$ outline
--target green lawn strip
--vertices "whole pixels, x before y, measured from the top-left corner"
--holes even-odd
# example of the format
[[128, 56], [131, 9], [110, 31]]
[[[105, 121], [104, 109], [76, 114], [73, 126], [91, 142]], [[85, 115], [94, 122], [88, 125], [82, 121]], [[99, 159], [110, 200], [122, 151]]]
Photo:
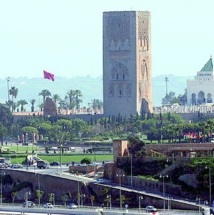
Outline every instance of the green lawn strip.
[[[62, 162], [63, 163], [72, 163], [72, 161], [76, 162], [80, 162], [83, 158], [87, 158], [91, 159], [92, 163], [95, 159], [96, 162], [109, 161], [113, 161], [113, 155], [111, 154], [96, 154], [96, 156], [95, 156], [92, 154], [65, 154], [61, 156]], [[50, 162], [55, 161], [61, 162], [60, 161], [60, 155], [39, 155], [37, 156], [43, 160], [46, 160]]]
[[[92, 154], [63, 154], [61, 157], [62, 163], [72, 163], [72, 161], [76, 162], [80, 162], [83, 158], [87, 158], [91, 159], [92, 163], [95, 159], [96, 162], [109, 161], [113, 161], [113, 155], [111, 154], [96, 154], [96, 156], [95, 156]], [[48, 162], [56, 161], [60, 162], [60, 157], [59, 153], [58, 155], [53, 154], [51, 155], [38, 155], [38, 156], [40, 159], [50, 161]], [[26, 156], [22, 157], [17, 157], [11, 158], [11, 163], [21, 163], [21, 164], [25, 161], [26, 157]]]
[[32, 150], [37, 151], [37, 146], [35, 145], [24, 146], [22, 145], [14, 146], [16, 145], [11, 146], [9, 145], [5, 146], [4, 144], [3, 149], [3, 151], [11, 151], [19, 153], [23, 153], [27, 151], [30, 152], [32, 152]]

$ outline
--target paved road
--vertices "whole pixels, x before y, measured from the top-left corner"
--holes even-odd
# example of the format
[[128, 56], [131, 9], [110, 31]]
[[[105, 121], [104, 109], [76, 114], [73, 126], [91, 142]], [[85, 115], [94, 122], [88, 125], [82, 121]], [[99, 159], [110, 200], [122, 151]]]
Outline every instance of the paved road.
[[[48, 214], [57, 215], [61, 214], [80, 215], [114, 215], [118, 214], [119, 215], [123, 214], [136, 215], [154, 215], [154, 213], [147, 213], [144, 211], [133, 210], [127, 209], [122, 209], [122, 210], [115, 208], [109, 209], [103, 208], [105, 209], [99, 208], [82, 208], [74, 209], [56, 208], [58, 207], [46, 209], [40, 207], [28, 208], [24, 208], [20, 206], [16, 206], [8, 205], [6, 206], [1, 206], [0, 209], [0, 214], [27, 214], [32, 215], [37, 214]], [[179, 211], [172, 210], [168, 211], [160, 211], [155, 213], [155, 215], [197, 215], [201, 214], [197, 211]]]

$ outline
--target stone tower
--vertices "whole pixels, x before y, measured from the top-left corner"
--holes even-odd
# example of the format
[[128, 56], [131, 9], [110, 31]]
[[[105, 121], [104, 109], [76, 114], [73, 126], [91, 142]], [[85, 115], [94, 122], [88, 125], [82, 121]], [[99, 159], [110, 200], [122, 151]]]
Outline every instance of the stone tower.
[[103, 92], [104, 114], [105, 116], [114, 115], [130, 116], [130, 114], [140, 114], [144, 112], [152, 111], [152, 75], [151, 44], [151, 16], [149, 11], [117, 11], [115, 12], [104, 12], [103, 15]]

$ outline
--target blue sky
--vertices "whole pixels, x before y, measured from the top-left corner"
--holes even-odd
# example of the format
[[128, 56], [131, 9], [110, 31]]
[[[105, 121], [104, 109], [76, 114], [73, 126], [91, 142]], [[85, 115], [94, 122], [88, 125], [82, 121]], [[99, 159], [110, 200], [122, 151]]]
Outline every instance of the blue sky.
[[152, 58], [153, 76], [172, 74], [179, 76], [194, 76], [203, 66], [214, 52], [214, 37], [213, 16], [214, 0], [208, 0], [119, 0], [15, 0], [2, 1], [0, 3], [0, 50], [1, 56], [0, 63], [1, 79], [8, 77], [42, 77], [44, 69], [53, 73], [57, 76], [67, 77], [84, 76], [89, 75], [95, 77], [102, 76], [102, 12], [107, 11], [134, 10], [151, 11], [152, 19]]

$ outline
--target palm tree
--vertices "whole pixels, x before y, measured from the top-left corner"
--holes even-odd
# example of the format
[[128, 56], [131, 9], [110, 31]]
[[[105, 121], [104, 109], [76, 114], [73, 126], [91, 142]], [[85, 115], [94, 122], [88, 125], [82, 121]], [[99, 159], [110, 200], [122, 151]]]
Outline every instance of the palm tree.
[[11, 193], [12, 201], [14, 205], [15, 198], [17, 195], [17, 191], [15, 191]]
[[17, 102], [20, 106], [21, 104], [21, 112], [25, 111], [24, 110], [24, 105], [27, 105], [29, 103], [25, 100], [20, 100]]
[[69, 109], [73, 109], [75, 106], [75, 91], [73, 90], [69, 90], [67, 93], [68, 98], [69, 102]]
[[38, 95], [43, 97], [43, 104], [45, 101], [46, 97], [51, 96], [51, 94], [49, 90], [45, 89], [43, 90], [39, 93], [40, 94]]
[[9, 109], [12, 109], [13, 104], [12, 100], [8, 100], [10, 101], [6, 101], [5, 104]]
[[[15, 102], [13, 101], [15, 97], [16, 99], [18, 92], [18, 88], [17, 88], [13, 86], [14, 87], [11, 87], [10, 91], [9, 89], [9, 94], [12, 95], [12, 103]], [[14, 106], [12, 106], [12, 113], [14, 110]]]
[[55, 94], [51, 97], [53, 97], [53, 100], [55, 103], [57, 107], [57, 102], [60, 101], [60, 96], [57, 94]]
[[81, 108], [80, 107], [80, 103], [82, 102], [81, 96], [82, 98], [82, 94], [80, 90], [75, 90], [75, 101], [76, 105], [75, 103], [77, 109]]
[[92, 108], [94, 109], [99, 108], [97, 109], [101, 109], [102, 105], [103, 107], [103, 102], [101, 100], [97, 99], [90, 100], [92, 101]]
[[30, 101], [31, 105], [31, 112], [34, 112], [34, 107], [36, 99], [35, 101], [35, 99], [31, 99]]
[[67, 107], [67, 106], [66, 102], [67, 104], [66, 100], [64, 100], [60, 99], [59, 102], [59, 109], [61, 110], [62, 109], [66, 109]]

